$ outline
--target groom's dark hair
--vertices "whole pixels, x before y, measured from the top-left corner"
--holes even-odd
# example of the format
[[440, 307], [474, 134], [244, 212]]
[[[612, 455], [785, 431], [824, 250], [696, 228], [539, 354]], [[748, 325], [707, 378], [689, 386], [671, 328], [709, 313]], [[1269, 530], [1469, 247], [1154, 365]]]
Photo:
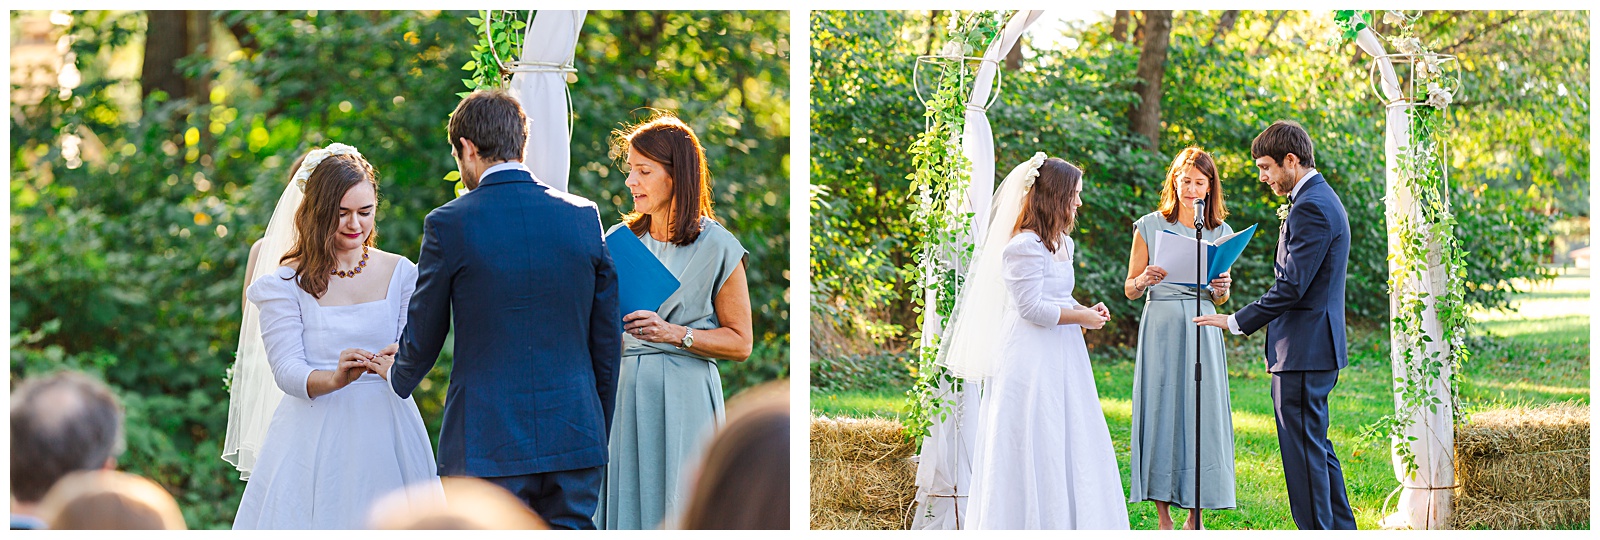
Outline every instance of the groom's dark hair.
[[1313, 144], [1308, 134], [1300, 124], [1287, 120], [1279, 120], [1268, 127], [1253, 140], [1251, 150], [1253, 159], [1265, 156], [1272, 158], [1277, 165], [1281, 165], [1288, 154], [1296, 155], [1301, 165], [1307, 167], [1315, 167]]
[[449, 118], [447, 131], [450, 142], [459, 155], [463, 151], [460, 142], [461, 137], [470, 140], [477, 146], [480, 157], [495, 161], [522, 160], [527, 136], [527, 118], [519, 103], [504, 90], [475, 90], [461, 101]]

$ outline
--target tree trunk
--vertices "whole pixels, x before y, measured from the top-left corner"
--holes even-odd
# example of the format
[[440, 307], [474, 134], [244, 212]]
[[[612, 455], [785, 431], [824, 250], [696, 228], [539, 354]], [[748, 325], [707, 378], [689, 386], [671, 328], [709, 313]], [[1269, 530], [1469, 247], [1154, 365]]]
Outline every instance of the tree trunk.
[[1224, 37], [1229, 33], [1236, 23], [1240, 13], [1240, 10], [1226, 10], [1222, 15], [1211, 38], [1208, 43], [1208, 47], [1212, 46], [1220, 39]]
[[[202, 51], [208, 52], [212, 50], [212, 19], [210, 11], [202, 10], [186, 11], [188, 30], [188, 41], [184, 56]], [[203, 101], [209, 98], [212, 80], [208, 73], [198, 77], [185, 79], [187, 87], [186, 95], [196, 97]], [[209, 134], [208, 130], [202, 130], [203, 134]]]
[[1019, 38], [1005, 56], [1005, 67], [1007, 70], [1014, 71], [1020, 70], [1023, 57], [1022, 50], [1022, 39]]
[[1127, 10], [1116, 10], [1115, 13], [1111, 37], [1114, 41], [1121, 42], [1126, 42], [1128, 25], [1132, 14]]
[[152, 10], [147, 13], [148, 22], [141, 75], [141, 97], [148, 97], [157, 90], [165, 92], [171, 100], [190, 97], [188, 86], [177, 66], [177, 61], [188, 53], [191, 42], [189, 30], [189, 15], [188, 11], [164, 10]]
[[1141, 28], [1144, 38], [1137, 69], [1138, 80], [1134, 88], [1141, 98], [1139, 103], [1129, 110], [1130, 129], [1148, 140], [1147, 149], [1157, 150], [1161, 128], [1160, 103], [1162, 92], [1162, 83], [1168, 51], [1172, 17], [1172, 10], [1146, 10]]
[[924, 55], [929, 56], [933, 55], [935, 39], [934, 37], [938, 32], [938, 20], [942, 10], [931, 10], [926, 33], [927, 37], [927, 43]]

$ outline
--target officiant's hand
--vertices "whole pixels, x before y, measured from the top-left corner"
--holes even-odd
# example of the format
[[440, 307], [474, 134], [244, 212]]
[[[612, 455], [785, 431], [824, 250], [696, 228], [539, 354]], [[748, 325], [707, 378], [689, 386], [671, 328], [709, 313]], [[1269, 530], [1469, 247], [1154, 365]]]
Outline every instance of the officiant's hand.
[[1204, 315], [1193, 318], [1193, 322], [1201, 326], [1210, 326], [1219, 328], [1225, 330], [1229, 330], [1228, 321], [1228, 315], [1216, 314]]
[[637, 339], [648, 342], [677, 344], [682, 342], [685, 332], [684, 327], [668, 323], [660, 318], [658, 314], [652, 311], [644, 310], [640, 310], [627, 314], [624, 318], [624, 331]]
[[1225, 297], [1229, 296], [1229, 290], [1233, 281], [1229, 272], [1223, 272], [1215, 279], [1210, 282], [1210, 287], [1216, 293], [1212, 296], [1219, 297]]
[[1137, 278], [1136, 284], [1141, 290], [1146, 289], [1161, 282], [1167, 276], [1167, 272], [1161, 267], [1154, 265], [1147, 265], [1144, 270]]

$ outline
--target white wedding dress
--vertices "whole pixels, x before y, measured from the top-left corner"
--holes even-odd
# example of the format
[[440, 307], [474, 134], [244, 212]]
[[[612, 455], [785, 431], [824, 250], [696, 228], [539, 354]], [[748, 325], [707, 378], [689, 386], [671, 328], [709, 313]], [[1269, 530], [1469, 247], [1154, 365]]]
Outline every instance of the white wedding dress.
[[260, 278], [247, 289], [247, 298], [261, 309], [261, 332], [276, 385], [286, 393], [275, 411], [234, 520], [233, 529], [365, 529], [372, 504], [393, 491], [408, 487], [406, 504], [422, 504], [442, 499], [431, 442], [414, 400], [401, 398], [376, 374], [368, 373], [340, 390], [310, 400], [305, 381], [313, 370], [334, 370], [341, 350], [354, 347], [376, 352], [397, 340], [405, 325], [407, 309], [417, 276], [416, 265], [403, 257], [395, 268], [384, 300], [344, 306], [322, 306], [292, 280], [293, 270], [284, 266]]
[[1003, 275], [1009, 301], [1014, 303], [1001, 323], [998, 365], [985, 385], [980, 407], [966, 529], [1129, 529], [1129, 522], [1118, 464], [1096, 390], [1082, 329], [1079, 325], [1058, 325], [1059, 308], [1079, 305], [1071, 296], [1075, 282], [1072, 239], [1064, 236], [1055, 254], [1047, 250], [1036, 233], [1025, 231], [1010, 239], [1003, 251]]

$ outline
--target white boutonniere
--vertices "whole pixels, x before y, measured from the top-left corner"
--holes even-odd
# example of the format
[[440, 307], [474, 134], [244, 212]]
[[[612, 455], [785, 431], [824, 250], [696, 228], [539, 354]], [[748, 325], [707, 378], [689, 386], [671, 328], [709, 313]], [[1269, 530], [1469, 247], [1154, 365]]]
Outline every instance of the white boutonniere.
[[1281, 222], [1286, 222], [1288, 216], [1292, 208], [1292, 203], [1288, 203], [1280, 206], [1277, 210], [1277, 215], [1280, 219]]

